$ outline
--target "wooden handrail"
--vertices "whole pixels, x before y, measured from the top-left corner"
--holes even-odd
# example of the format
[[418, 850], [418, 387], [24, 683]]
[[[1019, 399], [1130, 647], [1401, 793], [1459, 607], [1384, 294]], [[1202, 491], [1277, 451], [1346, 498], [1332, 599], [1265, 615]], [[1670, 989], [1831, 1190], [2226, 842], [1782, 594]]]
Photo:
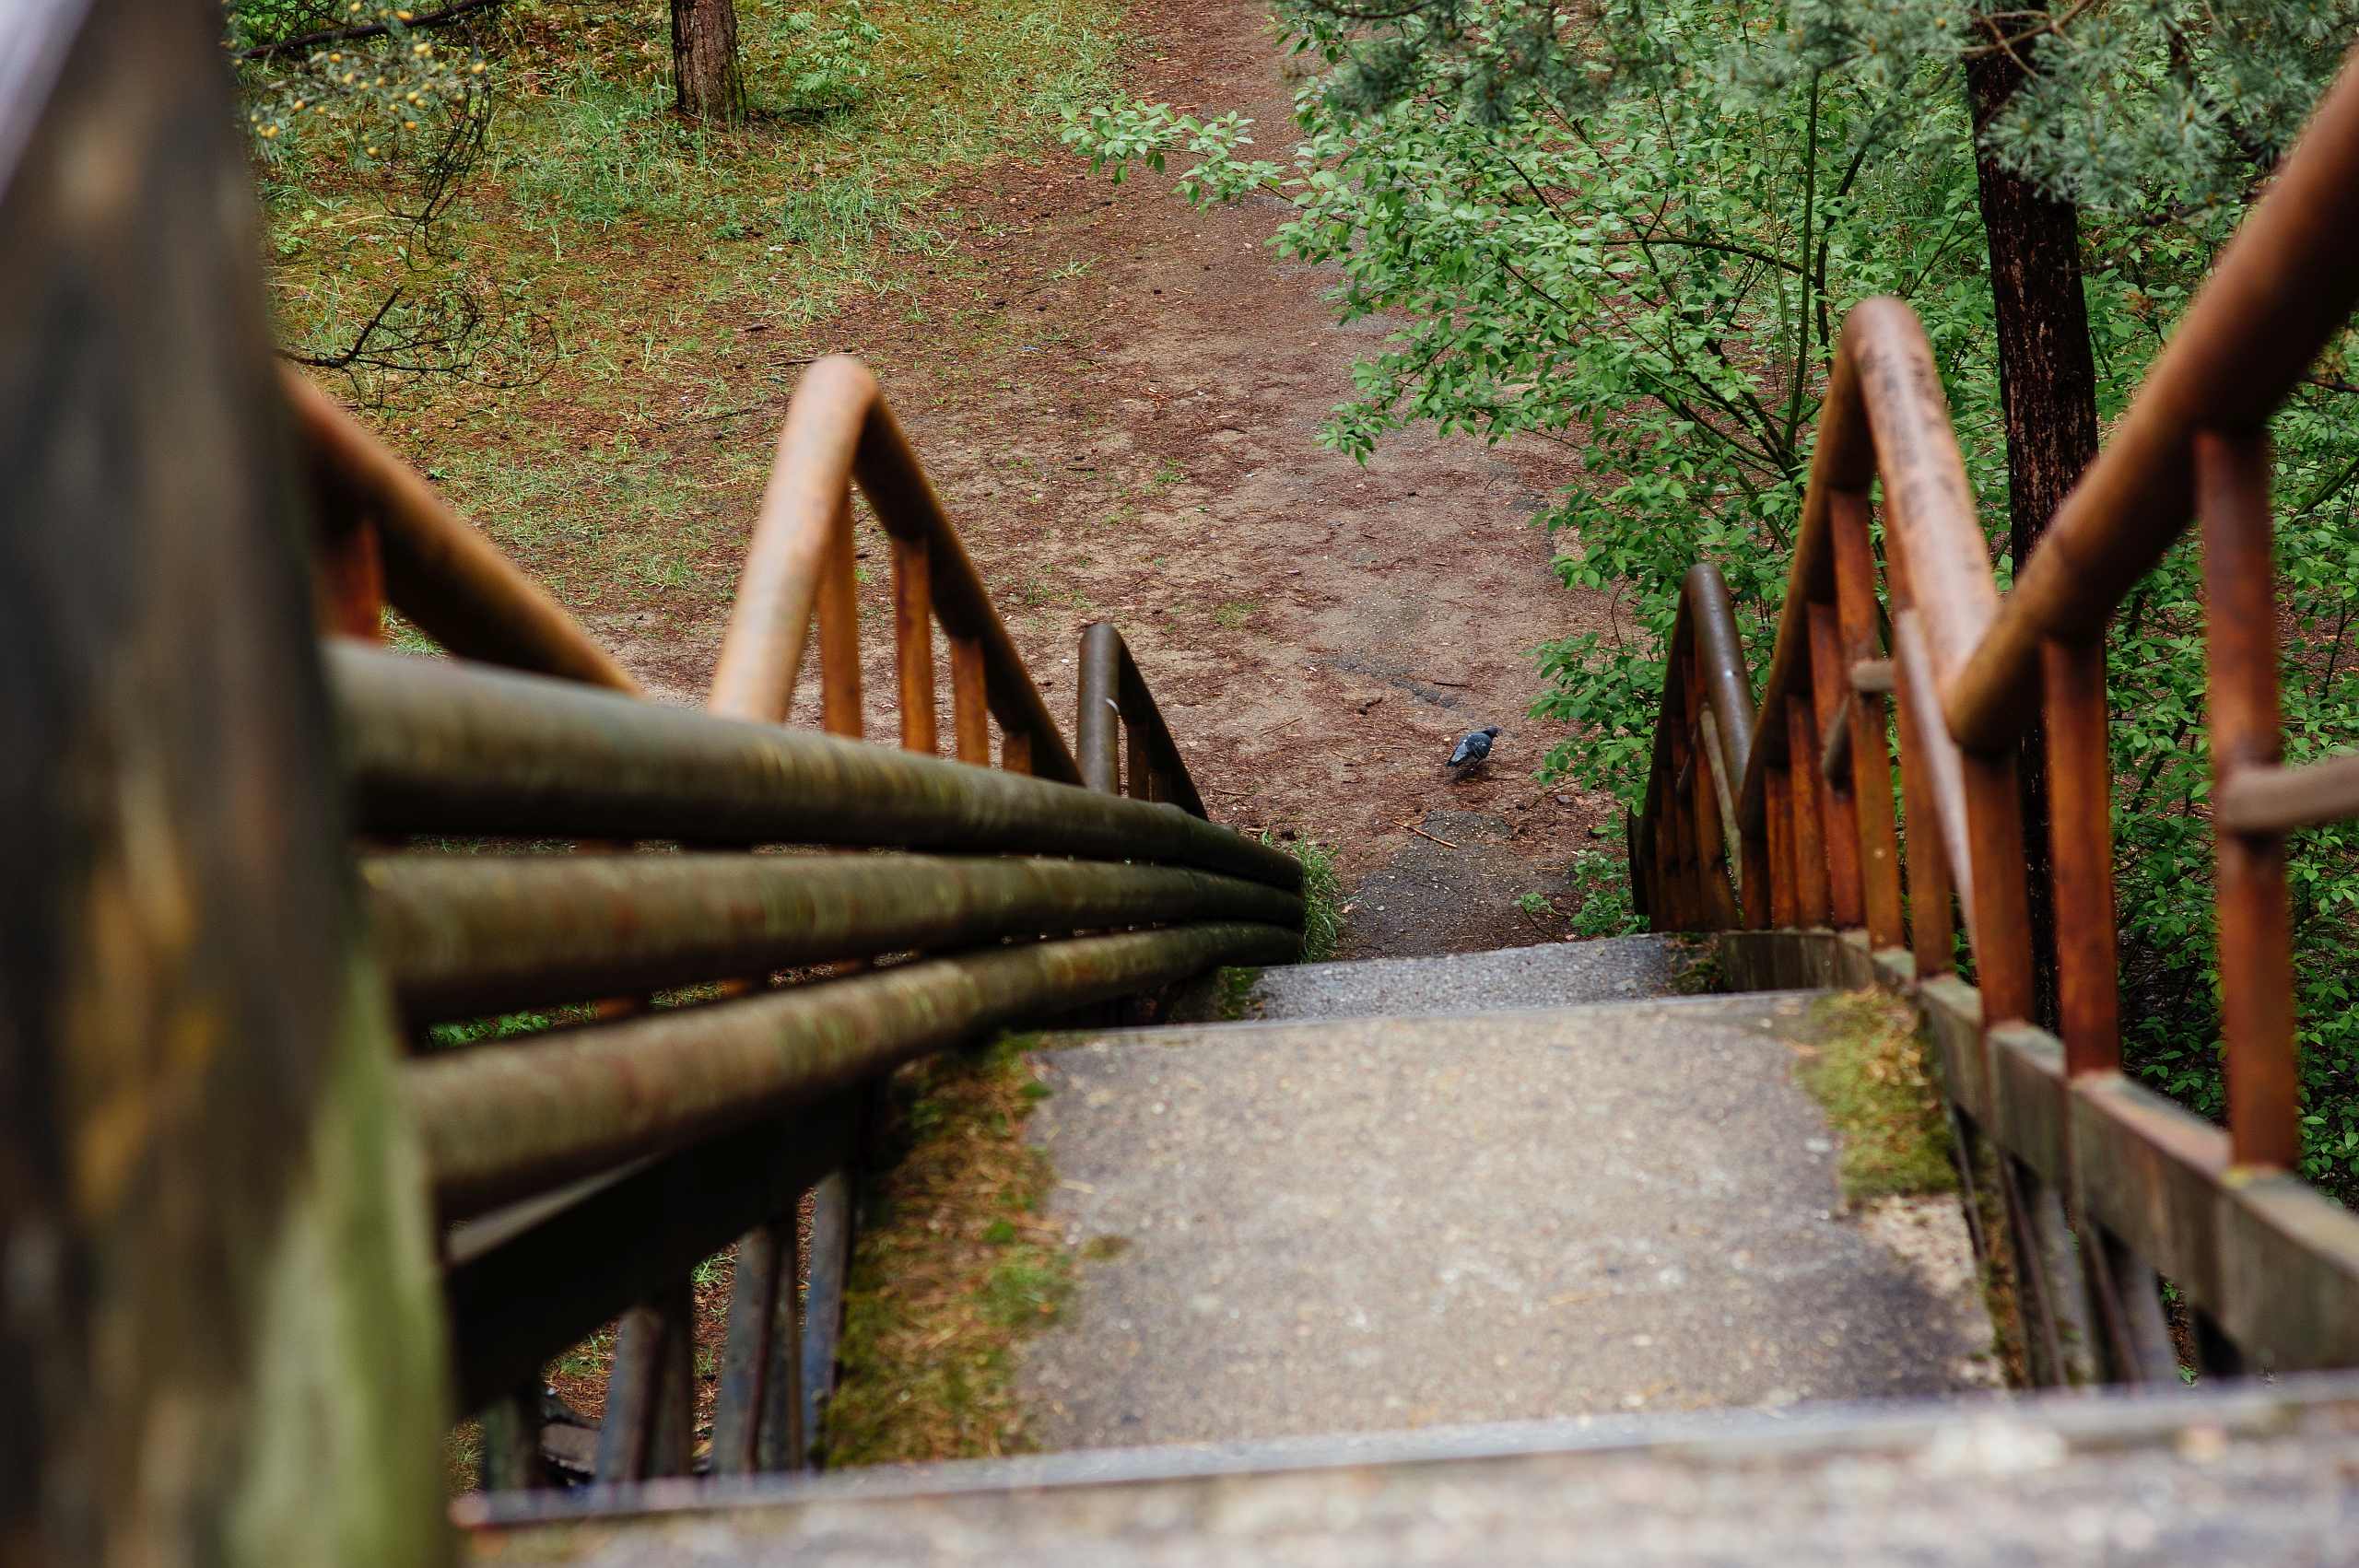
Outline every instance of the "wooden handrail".
[[1061, 782], [1081, 784], [1081, 773], [973, 565], [872, 374], [857, 360], [840, 354], [816, 362], [795, 386], [707, 705], [725, 716], [780, 720], [786, 715], [815, 614], [819, 626], [825, 699], [838, 717], [827, 726], [834, 732], [858, 734], [857, 622], [853, 618], [849, 487], [856, 482], [895, 546], [897, 626], [905, 745], [933, 750], [931, 614], [950, 639], [959, 759], [978, 763], [979, 720], [986, 709], [1003, 727], [1003, 765]]
[[358, 579], [359, 592], [341, 594], [339, 633], [376, 640], [381, 595], [454, 655], [637, 694], [640, 686], [562, 607], [477, 532], [459, 519], [414, 469], [292, 368], [281, 368], [281, 383], [324, 534], [316, 556]]
[[[1944, 1040], [1946, 1086], [1962, 1121], [1997, 1142], [2007, 1211], [2036, 1231], [2069, 1196], [2083, 1257], [2126, 1258], [2127, 1273], [2089, 1276], [2110, 1314], [2159, 1263], [2229, 1339], [2278, 1365], [2331, 1364], [2359, 1352], [2341, 1322], [2359, 1312], [2359, 1221], [2284, 1176], [2299, 1160], [2299, 1112], [2283, 832], [2359, 811], [2359, 760], [2283, 769], [2266, 420], [2359, 302], [2359, 72], [2346, 71], [2183, 322], [2138, 397], [2002, 602], [1925, 334], [1899, 300], [1863, 300], [1848, 317], [1830, 372], [1787, 591], [1737, 802], [1740, 855], [1720, 856], [1707, 801], [1684, 802], [1695, 722], [1689, 627], [1700, 614], [1691, 571], [1669, 656], [1644, 819], [1634, 840], [1634, 885], [1658, 929], [1857, 928], [1861, 947], [1921, 986], [1952, 968], [1952, 888], [1963, 907], [1975, 966], [1970, 1033]], [[2199, 511], [2203, 516], [2222, 1013], [2229, 1125], [2225, 1137], [2173, 1109], [2130, 1106], [2121, 1088], [2103, 626], [2114, 608]], [[2057, 916], [2060, 1040], [2033, 1026], [2028, 883], [2013, 761], [2014, 737], [2037, 715], [2049, 762], [2051, 889]], [[2068, 1375], [2064, 1324], [2095, 1322], [2070, 1279], [2039, 1263], [2071, 1249], [2050, 1235], [2030, 1237], [2014, 1267], [2036, 1291], [2054, 1377]], [[2259, 1223], [2301, 1305], [2289, 1308], [2221, 1263]], [[1887, 737], [1897, 738], [1909, 851], [1906, 907]], [[1885, 507], [1881, 616], [1868, 517], [1875, 486]], [[1931, 1010], [1962, 1017], [1954, 993], [1919, 990]], [[2266, 1179], [2276, 1209], [2230, 1197]], [[2127, 1339], [2107, 1352], [2117, 1368], [2143, 1364]]]

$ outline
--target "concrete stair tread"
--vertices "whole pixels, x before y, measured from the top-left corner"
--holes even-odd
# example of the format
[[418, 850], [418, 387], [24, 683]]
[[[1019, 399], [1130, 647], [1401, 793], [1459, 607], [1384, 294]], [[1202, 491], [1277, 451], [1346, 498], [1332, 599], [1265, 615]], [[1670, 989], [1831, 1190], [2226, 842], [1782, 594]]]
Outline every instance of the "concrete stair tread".
[[1450, 1013], [1627, 1000], [1674, 993], [1703, 951], [1689, 939], [1674, 935], [1642, 935], [1427, 957], [1379, 959], [1272, 967], [1262, 972], [1249, 998], [1257, 1015], [1266, 1019]]
[[1029, 1568], [1194, 1568], [1198, 1565], [1922, 1565], [2234, 1562], [2250, 1568], [2353, 1562], [2359, 1536], [2359, 1374], [2342, 1373], [2155, 1395], [1994, 1397], [1670, 1417], [1513, 1423], [1320, 1438], [1048, 1455], [792, 1478], [663, 1482], [599, 1493], [510, 1492], [455, 1505], [480, 1562], [598, 1563], [604, 1568], [905, 1568], [1022, 1562]]
[[[1793, 1045], [1811, 1036], [1819, 993], [1762, 993], [1425, 1017], [1329, 1018], [1069, 1035], [1039, 1057], [1051, 1093], [1030, 1122], [1062, 1180], [1046, 1212], [1073, 1243], [1116, 1254], [1084, 1265], [1073, 1311], [1025, 1346], [1018, 1380], [1033, 1432], [1050, 1449], [1228, 1440], [1649, 1409], [1947, 1392], [1989, 1378], [1988, 1336], [1954, 1199], [1843, 1215], [1823, 1114], [1792, 1081]], [[1912, 1261], [1878, 1227], [1908, 1231]]]

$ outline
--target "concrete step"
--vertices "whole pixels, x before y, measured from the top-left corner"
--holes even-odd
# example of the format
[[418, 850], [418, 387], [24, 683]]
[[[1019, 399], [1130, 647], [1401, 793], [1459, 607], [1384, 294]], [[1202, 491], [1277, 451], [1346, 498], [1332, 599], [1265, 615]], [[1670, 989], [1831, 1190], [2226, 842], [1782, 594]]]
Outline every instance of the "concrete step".
[[1785, 1412], [1531, 1422], [1324, 1438], [1093, 1452], [741, 1481], [675, 1481], [583, 1494], [514, 1492], [461, 1500], [475, 1562], [594, 1563], [603, 1568], [955, 1568], [985, 1563], [1046, 1568], [1273, 1568], [1313, 1562], [1332, 1567], [1652, 1568], [1708, 1563], [1731, 1568], [2137, 1564], [2233, 1563], [2248, 1568], [2359, 1562], [2359, 1375], [2340, 1374], [2153, 1396], [1991, 1397]]
[[1832, 1141], [1819, 1107], [1793, 1083], [1794, 1047], [1813, 1038], [1816, 993], [1767, 993], [1449, 1015], [1186, 1026], [1071, 1036], [1041, 1058], [1051, 1094], [1030, 1121], [1062, 1179], [1048, 1214], [1091, 1254], [1066, 1319], [1026, 1344], [1018, 1380], [1032, 1431], [1049, 1449], [1230, 1441], [1445, 1423], [1941, 1393], [1990, 1380], [1989, 1337], [1956, 1203], [1947, 1197], [1841, 1213]]
[[1675, 993], [1704, 951], [1689, 939], [1672, 935], [1641, 935], [1430, 957], [1381, 959], [1273, 967], [1263, 971], [1249, 996], [1256, 1016], [1271, 1020], [1470, 1012], [1633, 1000]]

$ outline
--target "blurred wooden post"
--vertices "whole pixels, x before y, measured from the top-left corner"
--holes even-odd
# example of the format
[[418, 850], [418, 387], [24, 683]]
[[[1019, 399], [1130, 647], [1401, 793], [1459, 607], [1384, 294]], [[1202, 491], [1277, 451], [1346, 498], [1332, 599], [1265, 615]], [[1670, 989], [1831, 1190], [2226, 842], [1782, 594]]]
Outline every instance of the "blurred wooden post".
[[623, 1315], [617, 1331], [596, 1457], [596, 1480], [603, 1486], [687, 1474], [693, 1410], [692, 1292], [686, 1278]]
[[2113, 779], [2109, 758], [2105, 649], [2100, 641], [2073, 645], [2045, 638], [2042, 651], [2053, 894], [2059, 961], [2060, 1018], [2069, 1075], [2118, 1071], [2120, 1063], [2110, 807]]
[[2020, 810], [2013, 750], [1992, 754], [1964, 753], [1961, 759], [1975, 909], [1973, 927], [1977, 984], [1983, 1000], [1985, 1028], [2007, 1021], [2030, 1021], [2034, 1015], [2031, 939]]
[[[1661, 832], [1676, 930], [1692, 931], [1700, 926], [1698, 900], [1701, 889], [1700, 879], [1696, 875], [1693, 822], [1686, 793], [1678, 785], [1691, 755], [1686, 732], [1675, 711], [1667, 717], [1672, 723], [1667, 756], [1668, 769], [1660, 792]], [[1679, 683], [1675, 664], [1666, 674], [1667, 682]]]
[[[1765, 767], [1767, 884], [1768, 922], [1773, 929], [1790, 929], [1801, 924], [1796, 890], [1792, 795], [1790, 768], [1773, 765]], [[1766, 726], [1755, 737], [1755, 745], [1769, 745]]]
[[1716, 720], [1708, 703], [1699, 708], [1696, 725], [1699, 760], [1696, 783], [1700, 851], [1707, 864], [1710, 912], [1714, 930], [1740, 930], [1745, 924], [1729, 850], [1729, 826], [1732, 823], [1734, 805]]
[[987, 767], [992, 761], [986, 667], [980, 637], [948, 637], [952, 677], [955, 754], [958, 761]]
[[1885, 538], [1885, 561], [1895, 661], [1894, 726], [1899, 746], [1907, 845], [1905, 857], [1909, 943], [1919, 980], [1955, 972], [1954, 894], [1947, 837], [1939, 817], [1931, 756], [1926, 755], [1922, 725], [1941, 722], [1940, 715], [1919, 713], [1911, 682], [1906, 677], [1902, 647], [1914, 615], [1914, 594], [1902, 532], [1891, 528]]
[[7, 563], [0, 578], [0, 1558], [12, 1564], [333, 1563], [344, 1568], [428, 1568], [449, 1559], [444, 1450], [451, 1387], [430, 1216], [383, 997], [353, 895], [345, 804], [322, 674], [306, 517], [265, 308], [241, 119], [221, 53], [219, 10], [168, 0], [21, 0], [0, 26], [13, 71], [0, 115], [0, 480]]
[[[715, 1410], [711, 1470], [718, 1475], [749, 1474], [762, 1469], [796, 1468], [801, 1457], [792, 1434], [773, 1430], [777, 1423], [800, 1420], [792, 1394], [783, 1401], [773, 1394], [778, 1384], [795, 1385], [800, 1356], [795, 1327], [797, 1212], [791, 1209], [746, 1232], [736, 1244]], [[768, 1462], [782, 1447], [792, 1452], [784, 1462]]]
[[[2282, 756], [2269, 447], [2265, 437], [2198, 432], [2195, 439], [2198, 508], [2202, 532], [2214, 792], [2238, 768], [2276, 765]], [[2221, 1001], [2232, 1154], [2235, 1164], [2291, 1169], [2299, 1157], [2298, 1077], [2295, 1053], [2290, 917], [2282, 834], [2220, 831], [2215, 828]]]
[[1769, 826], [1776, 809], [1774, 801], [1766, 801], [1764, 826], [1761, 832], [1740, 831], [1740, 849], [1743, 870], [1739, 886], [1744, 925], [1748, 929], [1767, 929], [1775, 924], [1771, 897], [1774, 858], [1772, 832]]
[[1828, 872], [1830, 924], [1838, 929], [1856, 929], [1865, 924], [1858, 819], [1848, 769], [1840, 778], [1829, 778], [1821, 762], [1825, 739], [1844, 709], [1849, 691], [1848, 661], [1844, 656], [1835, 607], [1813, 603], [1806, 607], [1810, 649], [1811, 773], [1817, 783]]
[[1823, 928], [1830, 923], [1831, 907], [1823, 824], [1817, 742], [1808, 706], [1801, 696], [1789, 695], [1785, 700], [1790, 781], [1794, 827], [1792, 840], [1796, 891], [1796, 923], [1805, 928]]

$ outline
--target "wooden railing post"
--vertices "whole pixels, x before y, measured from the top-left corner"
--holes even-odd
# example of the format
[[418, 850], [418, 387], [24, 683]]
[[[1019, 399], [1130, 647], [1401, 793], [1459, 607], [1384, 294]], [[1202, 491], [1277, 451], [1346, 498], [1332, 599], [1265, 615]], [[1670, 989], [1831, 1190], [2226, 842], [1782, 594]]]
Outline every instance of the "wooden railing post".
[[864, 737], [853, 535], [850, 491], [841, 495], [831, 529], [830, 543], [821, 567], [816, 606], [822, 680], [822, 727], [829, 733], [858, 739]]
[[1767, 929], [1777, 924], [1772, 892], [1776, 857], [1774, 837], [1769, 825], [1775, 818], [1776, 807], [1773, 799], [1763, 813], [1764, 824], [1761, 832], [1741, 831], [1739, 847], [1743, 869], [1738, 888], [1746, 929]]
[[2068, 1075], [2117, 1071], [2120, 1064], [2110, 818], [2112, 774], [2108, 754], [2105, 654], [2102, 643], [2069, 644], [2048, 638], [2043, 649], [2045, 724], [2049, 774], [2050, 837], [2060, 977], [2060, 1023]]
[[1708, 703], [1699, 709], [1696, 728], [1700, 763], [1697, 779], [1698, 810], [1711, 870], [1712, 901], [1716, 929], [1741, 929], [1745, 923], [1737, 884], [1734, 848], [1735, 802], [1726, 764], [1725, 748], [1713, 710]]
[[1076, 705], [1073, 748], [1086, 788], [1108, 793], [1121, 793], [1120, 762], [1121, 718], [1118, 703], [1120, 638], [1112, 623], [1099, 621], [1086, 626], [1080, 640], [1074, 686]]
[[1673, 661], [1666, 674], [1675, 699], [1667, 715], [1673, 722], [1669, 773], [1664, 781], [1663, 808], [1670, 825], [1669, 844], [1679, 891], [1677, 896], [1681, 930], [1704, 930], [1708, 907], [1694, 809], [1693, 771], [1696, 759], [1692, 743], [1695, 700], [1692, 685], [1684, 680], [1682, 661]]
[[1652, 892], [1656, 912], [1651, 925], [1658, 930], [1678, 930], [1686, 929], [1683, 883], [1676, 853], [1676, 828], [1675, 789], [1673, 779], [1666, 776], [1658, 780], [1656, 807], [1650, 825], [1649, 853], [1654, 871]]
[[[1765, 770], [1766, 862], [1768, 875], [1765, 878], [1770, 926], [1777, 929], [1790, 929], [1801, 923], [1795, 868], [1794, 815], [1790, 771], [1785, 766], [1768, 766]], [[1767, 745], [1766, 725], [1755, 737], [1755, 745]]]
[[1848, 661], [1844, 657], [1835, 608], [1813, 603], [1807, 606], [1807, 627], [1811, 649], [1808, 710], [1811, 716], [1810, 772], [1816, 782], [1827, 869], [1830, 924], [1839, 930], [1859, 928], [1865, 923], [1858, 820], [1849, 776], [1831, 779], [1821, 764], [1825, 737], [1843, 711], [1848, 690]]
[[624, 1314], [618, 1328], [596, 1457], [596, 1480], [601, 1486], [687, 1474], [693, 1415], [692, 1303], [689, 1282], [684, 1278], [651, 1299]]
[[987, 767], [991, 765], [990, 719], [985, 660], [980, 638], [953, 636], [948, 637], [952, 679], [955, 755], [958, 761]]
[[1825, 927], [1830, 924], [1831, 910], [1827, 857], [1821, 803], [1823, 797], [1818, 766], [1818, 745], [1809, 707], [1799, 695], [1786, 697], [1789, 783], [1793, 820], [1792, 852], [1796, 888], [1796, 921], [1804, 927]]
[[1885, 558], [1895, 671], [1894, 718], [1900, 755], [1904, 812], [1909, 841], [1906, 855], [1909, 942], [1919, 980], [1955, 971], [1953, 858], [1940, 813], [1934, 760], [1925, 741], [1926, 726], [1942, 722], [1937, 707], [1919, 701], [1913, 670], [1915, 645], [1913, 589], [1903, 539], [1897, 530], [1886, 531]]
[[[1851, 689], [1849, 713], [1853, 808], [1856, 819], [1865, 921], [1873, 948], [1899, 947], [1904, 942], [1899, 853], [1891, 800], [1891, 778], [1884, 696]], [[1847, 674], [1879, 653], [1874, 558], [1869, 530], [1869, 507], [1866, 496], [1841, 491], [1831, 497], [1829, 517], [1837, 580], [1839, 653]]]
[[857, 1220], [857, 1179], [854, 1167], [846, 1167], [826, 1176], [813, 1188], [807, 1285], [804, 1303], [798, 1392], [801, 1399], [800, 1428], [806, 1468], [823, 1469], [827, 1457], [827, 1418], [837, 1383], [838, 1353]]
[[1961, 759], [1975, 915], [1972, 930], [1977, 984], [1982, 997], [1985, 1028], [2010, 1021], [2032, 1021], [2034, 1014], [2031, 942], [2021, 818], [2013, 750], [1992, 754], [1964, 753]]
[[[2267, 438], [2198, 431], [2194, 439], [2198, 510], [2202, 529], [2209, 682], [2208, 704], [2215, 790], [2240, 767], [2274, 766], [2282, 755], [2278, 689], [2277, 614], [2269, 490], [2271, 459]], [[2298, 1086], [2292, 995], [2291, 930], [2283, 834], [2215, 829], [2221, 1010], [2232, 1155], [2236, 1164], [2292, 1169], [2299, 1156]]]
[[938, 747], [933, 635], [933, 615], [930, 575], [930, 550], [926, 541], [892, 535], [897, 677], [901, 748], [933, 755]]
[[730, 1475], [800, 1468], [799, 1351], [796, 1305], [799, 1215], [792, 1209], [744, 1233], [736, 1247], [715, 1410], [712, 1467], [714, 1474]]
[[1696, 874], [1697, 929], [1727, 930], [1738, 922], [1714, 781], [1718, 751], [1708, 727], [1708, 710], [1699, 675], [1691, 632], [1688, 644], [1678, 662], [1689, 783], [1684, 806], [1690, 829], [1689, 843]]

